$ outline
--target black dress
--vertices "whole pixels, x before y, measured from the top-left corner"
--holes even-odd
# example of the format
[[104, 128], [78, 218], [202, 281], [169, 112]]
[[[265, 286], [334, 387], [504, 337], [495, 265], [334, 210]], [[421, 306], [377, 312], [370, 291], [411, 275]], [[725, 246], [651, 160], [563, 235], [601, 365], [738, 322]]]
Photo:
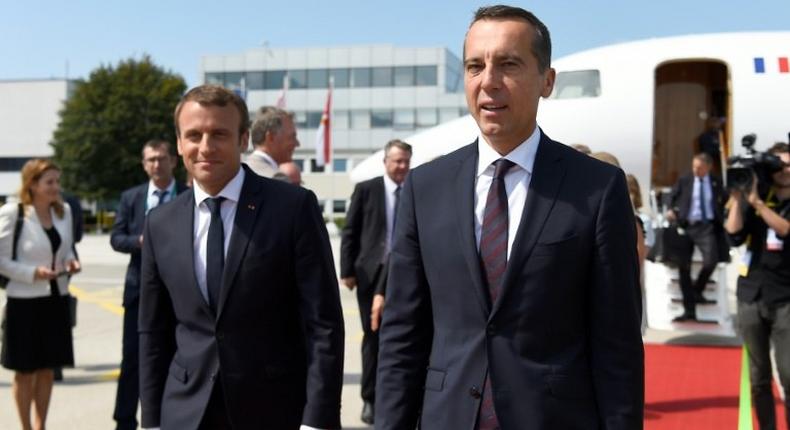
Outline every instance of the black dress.
[[[56, 280], [50, 280], [51, 295], [46, 297], [26, 298], [7, 298], [0, 362], [7, 369], [23, 372], [27, 372], [49, 368], [74, 366], [72, 336], [68, 300], [68, 296], [61, 295]], [[54, 258], [62, 240], [54, 226], [45, 230], [51, 244], [53, 256], [52, 268], [56, 267]]]

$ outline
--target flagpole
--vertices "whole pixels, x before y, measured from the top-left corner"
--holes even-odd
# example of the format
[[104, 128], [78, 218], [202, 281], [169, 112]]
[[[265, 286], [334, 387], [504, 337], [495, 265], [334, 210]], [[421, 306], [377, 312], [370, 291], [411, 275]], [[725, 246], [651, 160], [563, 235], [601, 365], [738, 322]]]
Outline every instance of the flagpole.
[[[328, 124], [327, 130], [329, 138], [330, 145], [329, 152], [329, 160], [333, 160], [334, 145], [333, 145], [331, 121], [333, 117], [333, 103], [332, 105], [331, 100], [334, 84], [334, 77], [330, 75], [329, 78], [329, 94], [328, 96], [330, 100], [328, 107], [328, 113], [330, 120]], [[332, 162], [332, 175], [330, 183], [330, 193], [332, 202], [331, 206], [332, 206], [331, 220], [334, 224], [334, 209], [335, 191], [336, 187], [335, 185], [336, 177], [334, 169], [334, 165]]]

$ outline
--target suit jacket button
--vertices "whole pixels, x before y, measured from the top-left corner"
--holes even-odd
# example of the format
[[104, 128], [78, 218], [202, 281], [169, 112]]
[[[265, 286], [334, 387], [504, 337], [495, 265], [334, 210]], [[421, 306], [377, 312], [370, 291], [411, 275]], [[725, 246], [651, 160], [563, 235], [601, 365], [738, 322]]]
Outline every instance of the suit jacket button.
[[478, 387], [474, 386], [470, 388], [469, 393], [472, 398], [477, 399], [481, 398], [481, 393]]
[[496, 331], [496, 328], [494, 324], [490, 324], [487, 328], [487, 332], [489, 336], [491, 336], [495, 335]]

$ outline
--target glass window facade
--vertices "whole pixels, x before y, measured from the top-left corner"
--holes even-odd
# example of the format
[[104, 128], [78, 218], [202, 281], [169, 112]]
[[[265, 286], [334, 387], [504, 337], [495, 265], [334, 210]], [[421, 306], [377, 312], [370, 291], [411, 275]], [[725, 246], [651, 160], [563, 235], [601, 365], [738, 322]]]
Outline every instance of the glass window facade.
[[371, 121], [371, 127], [376, 128], [391, 128], [393, 125], [393, 112], [390, 110], [372, 110], [370, 114]]
[[264, 71], [264, 89], [269, 90], [277, 90], [283, 88], [284, 79], [287, 71], [281, 70], [276, 70], [274, 71]]
[[399, 66], [394, 68], [394, 87], [400, 87], [415, 86], [415, 67], [407, 66]]
[[321, 111], [308, 111], [307, 114], [307, 121], [306, 127], [310, 129], [317, 129], [320, 124], [322, 113]]
[[205, 82], [209, 84], [223, 85], [227, 87], [240, 87], [243, 80], [248, 90], [273, 90], [282, 89], [284, 77], [288, 74], [289, 80], [289, 88], [294, 89], [319, 88], [327, 88], [330, 76], [334, 79], [334, 88], [404, 87], [411, 86], [437, 86], [437, 66], [397, 66], [395, 67], [369, 67], [325, 69], [249, 71], [243, 72], [209, 72], [204, 75]]
[[330, 69], [329, 74], [333, 81], [334, 88], [348, 88], [350, 85], [350, 69]]
[[570, 71], [557, 73], [554, 90], [550, 98], [557, 99], [588, 98], [598, 97], [601, 93], [600, 74], [598, 70], [583, 70], [581, 71]]
[[372, 70], [372, 87], [393, 87], [393, 67], [374, 67]]
[[326, 69], [311, 69], [307, 71], [307, 84], [308, 88], [328, 88], [328, 81], [329, 71]]
[[303, 89], [307, 88], [307, 74], [306, 70], [293, 70], [287, 72], [289, 77], [289, 89]]
[[350, 122], [352, 129], [370, 129], [372, 124], [370, 112], [369, 110], [352, 110], [350, 117], [351, 121]]
[[224, 85], [224, 73], [218, 72], [220, 73], [206, 73], [205, 76], [205, 83], [211, 85]]
[[19, 172], [22, 168], [26, 162], [30, 160], [30, 158], [24, 157], [0, 157], [0, 171], [5, 172]]
[[242, 82], [245, 76], [245, 73], [239, 72], [225, 72], [224, 86], [231, 89], [237, 89], [242, 88]]
[[296, 128], [302, 128], [302, 129], [307, 127], [307, 121], [308, 113], [304, 111], [295, 111], [293, 121], [294, 119], [294, 124]]
[[264, 72], [258, 71], [251, 72], [246, 72], [246, 85], [248, 90], [260, 90], [264, 89]]
[[371, 87], [371, 68], [351, 68], [351, 87], [359, 88], [362, 87]]
[[437, 66], [416, 66], [416, 86], [437, 86]]
[[350, 112], [347, 110], [336, 110], [332, 112], [333, 116], [331, 119], [331, 128], [338, 130], [345, 130], [349, 129], [350, 125]]
[[457, 118], [461, 116], [458, 108], [452, 107], [448, 108], [439, 108], [439, 123], [447, 122], [448, 121]]
[[344, 158], [335, 158], [333, 161], [333, 171], [336, 172], [346, 172], [347, 170], [348, 164], [348, 160]]
[[416, 123], [417, 127], [430, 127], [438, 124], [438, 120], [437, 109], [431, 108], [421, 108], [417, 110], [416, 119]]
[[397, 109], [394, 111], [393, 122], [393, 126], [395, 129], [402, 130], [414, 129], [415, 125], [415, 109]]

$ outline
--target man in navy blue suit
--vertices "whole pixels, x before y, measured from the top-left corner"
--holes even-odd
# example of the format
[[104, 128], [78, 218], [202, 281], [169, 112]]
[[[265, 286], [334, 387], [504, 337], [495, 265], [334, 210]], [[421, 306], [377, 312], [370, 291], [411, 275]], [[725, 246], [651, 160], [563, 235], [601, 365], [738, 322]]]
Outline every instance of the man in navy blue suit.
[[193, 178], [193, 187], [165, 206], [150, 213], [144, 229], [139, 325], [142, 427], [181, 430], [338, 429], [340, 425], [340, 397], [343, 380], [344, 328], [337, 281], [328, 235], [314, 193], [285, 182], [258, 176], [240, 162], [240, 154], [247, 148], [249, 119], [246, 103], [238, 95], [220, 86], [203, 85], [186, 92], [174, 113], [179, 153]]
[[643, 417], [643, 349], [640, 330], [641, 306], [634, 219], [623, 171], [551, 140], [536, 124], [538, 100], [551, 94], [556, 73], [550, 67], [549, 30], [532, 14], [520, 8], [493, 6], [479, 9], [466, 35], [464, 54], [464, 81], [468, 106], [479, 127], [478, 141], [411, 171], [402, 190], [389, 271], [387, 297], [381, 330], [375, 418], [377, 429], [517, 429], [641, 429]]
[[131, 188], [122, 193], [110, 239], [111, 245], [115, 251], [131, 254], [125, 278], [123, 298], [124, 316], [122, 342], [122, 358], [113, 417], [118, 430], [137, 429], [137, 409], [139, 401], [138, 342], [137, 326], [139, 306], [142, 233], [146, 215], [150, 210], [173, 199], [187, 187], [174, 179], [173, 172], [178, 160], [172, 152], [169, 142], [156, 139], [145, 143], [142, 150], [142, 166], [149, 179], [144, 183]]

